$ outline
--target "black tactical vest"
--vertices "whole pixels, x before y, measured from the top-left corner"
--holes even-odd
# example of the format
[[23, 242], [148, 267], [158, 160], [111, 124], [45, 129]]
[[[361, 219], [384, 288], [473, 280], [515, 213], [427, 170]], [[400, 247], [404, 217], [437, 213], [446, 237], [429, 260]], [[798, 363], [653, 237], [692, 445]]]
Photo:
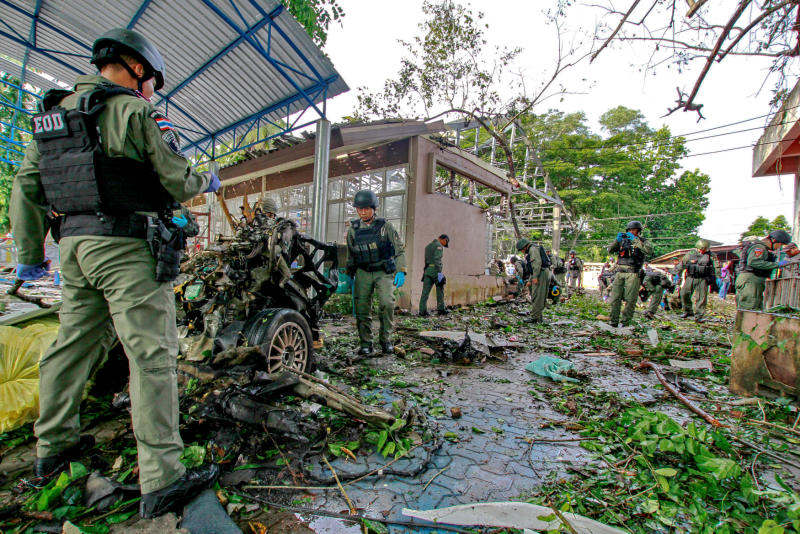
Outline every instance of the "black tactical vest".
[[695, 252], [690, 256], [687, 268], [687, 275], [692, 278], [703, 279], [711, 277], [714, 273], [714, 268], [713, 261], [709, 253], [702, 254]]
[[642, 250], [633, 246], [633, 242], [627, 238], [623, 238], [620, 248], [619, 254], [618, 265], [623, 266], [631, 266], [635, 272], [641, 269], [644, 263], [644, 254]]
[[394, 247], [386, 235], [384, 228], [387, 220], [380, 218], [375, 218], [371, 225], [362, 224], [362, 220], [358, 219], [350, 222], [354, 232], [353, 245], [353, 254], [356, 265], [361, 268], [369, 267], [376, 268], [381, 266], [386, 261], [394, 257]]
[[[45, 197], [52, 210], [59, 215], [92, 215], [104, 222], [106, 216], [117, 217], [131, 214], [136, 211], [161, 212], [171, 208], [176, 203], [161, 184], [152, 164], [124, 157], [109, 157], [104, 153], [100, 139], [102, 135], [97, 125], [97, 117], [104, 108], [107, 98], [122, 94], [135, 96], [132, 90], [109, 84], [101, 84], [95, 89], [81, 95], [77, 109], [67, 110], [57, 105], [70, 93], [65, 91], [48, 92], [43, 99], [42, 112], [32, 118], [32, 131], [41, 155], [39, 169]], [[84, 232], [71, 232], [71, 235], [113, 235], [90, 223]], [[80, 217], [88, 222], [92, 217]]]

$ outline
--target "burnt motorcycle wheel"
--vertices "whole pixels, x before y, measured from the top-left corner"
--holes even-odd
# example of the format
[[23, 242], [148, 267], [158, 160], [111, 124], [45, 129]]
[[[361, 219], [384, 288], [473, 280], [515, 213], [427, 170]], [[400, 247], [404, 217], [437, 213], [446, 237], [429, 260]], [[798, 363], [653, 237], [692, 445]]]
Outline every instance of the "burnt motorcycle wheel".
[[279, 373], [282, 367], [289, 367], [304, 372], [312, 372], [314, 367], [314, 358], [311, 332], [307, 322], [301, 314], [294, 310], [286, 308], [274, 308], [261, 311], [252, 318], [244, 330], [244, 334], [249, 346], [260, 346], [265, 359], [267, 373]]

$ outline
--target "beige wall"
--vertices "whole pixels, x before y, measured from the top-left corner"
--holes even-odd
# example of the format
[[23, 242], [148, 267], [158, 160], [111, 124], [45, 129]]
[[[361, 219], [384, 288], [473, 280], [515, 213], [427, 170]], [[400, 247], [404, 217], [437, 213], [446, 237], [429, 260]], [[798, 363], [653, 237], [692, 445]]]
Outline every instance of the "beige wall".
[[[445, 289], [446, 305], [466, 304], [484, 300], [490, 296], [503, 293], [504, 287], [501, 279], [483, 274], [486, 268], [488, 223], [480, 208], [439, 194], [427, 193], [428, 180], [432, 174], [430, 154], [438, 150], [438, 146], [424, 138], [417, 137], [412, 139], [410, 150], [410, 171], [407, 215], [408, 219], [406, 242], [407, 266], [407, 281], [398, 304], [401, 308], [417, 310], [422, 287], [421, 279], [424, 268], [424, 248], [443, 232], [450, 237], [450, 246], [444, 250], [443, 271], [447, 278]], [[429, 298], [428, 309], [435, 309], [435, 289]]]

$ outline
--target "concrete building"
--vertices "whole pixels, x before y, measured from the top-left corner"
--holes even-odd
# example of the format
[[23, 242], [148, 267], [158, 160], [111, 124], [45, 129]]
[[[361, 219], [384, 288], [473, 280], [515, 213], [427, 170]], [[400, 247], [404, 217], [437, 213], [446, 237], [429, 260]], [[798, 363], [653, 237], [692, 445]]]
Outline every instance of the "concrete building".
[[[447, 283], [445, 293], [447, 305], [472, 303], [505, 292], [502, 279], [485, 274], [487, 264], [492, 257], [494, 233], [487, 212], [488, 203], [496, 209], [511, 192], [511, 185], [504, 177], [504, 171], [493, 167], [473, 155], [450, 145], [438, 135], [445, 130], [445, 124], [404, 121], [333, 127], [330, 136], [330, 154], [327, 190], [327, 213], [323, 233], [326, 241], [343, 244], [351, 220], [357, 217], [351, 202], [357, 190], [370, 189], [379, 196], [378, 215], [392, 222], [404, 240], [408, 267], [406, 282], [397, 301], [401, 308], [416, 310], [421, 292], [425, 246], [443, 232], [452, 239], [443, 259]], [[224, 168], [220, 171], [222, 197], [235, 219], [245, 200], [250, 204], [262, 196], [275, 197], [280, 207], [280, 215], [295, 220], [303, 232], [311, 233], [314, 215], [312, 208], [313, 196], [314, 139], [310, 138], [293, 146], [285, 147]], [[193, 200], [192, 211], [210, 213], [210, 234], [228, 234], [232, 231], [223, 214], [219, 203], [211, 195]]]
[[792, 229], [792, 237], [794, 242], [800, 242], [800, 82], [798, 82], [768, 125], [756, 144], [753, 153], [753, 178], [781, 175], [793, 175], [794, 187], [792, 193], [793, 204]]

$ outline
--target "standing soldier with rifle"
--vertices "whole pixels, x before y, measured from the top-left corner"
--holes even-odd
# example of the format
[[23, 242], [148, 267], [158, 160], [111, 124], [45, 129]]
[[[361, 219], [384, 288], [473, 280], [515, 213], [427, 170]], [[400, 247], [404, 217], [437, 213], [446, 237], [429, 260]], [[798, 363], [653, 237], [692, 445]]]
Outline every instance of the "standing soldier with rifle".
[[641, 236], [643, 225], [638, 221], [629, 221], [625, 232], [618, 233], [615, 241], [608, 248], [609, 253], [618, 255], [616, 274], [612, 287], [611, 296], [610, 324], [613, 328], [618, 326], [620, 319], [620, 312], [623, 299], [626, 304], [622, 316], [622, 325], [627, 326], [632, 320], [641, 283], [640, 273], [647, 255], [652, 254], [653, 245]]
[[179, 138], [169, 120], [148, 101], [164, 84], [165, 65], [159, 51], [143, 35], [128, 29], [112, 29], [93, 42], [91, 62], [99, 68], [99, 75], [79, 75], [73, 91], [53, 90], [44, 95], [41, 112], [33, 117], [33, 139], [13, 183], [9, 214], [19, 250], [18, 278], [32, 280], [44, 275], [43, 243], [49, 230], [59, 244], [64, 285], [58, 338], [40, 361], [40, 413], [34, 429], [38, 439], [32, 486], [43, 486], [95, 443], [91, 435], [80, 436], [80, 405], [84, 387], [99, 356], [111, 322], [129, 358], [132, 425], [137, 445], [141, 497], [139, 514], [147, 519], [175, 510], [214, 481], [219, 471], [215, 464], [186, 470], [180, 460], [184, 448], [179, 431], [179, 412], [176, 370], [178, 347], [173, 286], [183, 245], [181, 233], [171, 220], [176, 203], [219, 188], [217, 175], [199, 175], [181, 154]]
[[543, 313], [546, 303], [546, 298], [549, 291], [549, 283], [551, 274], [550, 269], [550, 262], [543, 248], [539, 245], [534, 245], [527, 239], [524, 238], [517, 241], [516, 247], [518, 251], [524, 253], [525, 257], [523, 265], [523, 279], [526, 285], [530, 287], [530, 291], [532, 304], [531, 315], [531, 322], [535, 324], [543, 322]]
[[393, 328], [394, 304], [393, 286], [400, 289], [405, 283], [405, 257], [403, 244], [393, 225], [385, 219], [374, 216], [378, 206], [378, 199], [374, 192], [366, 190], [356, 192], [353, 203], [359, 218], [352, 220], [346, 239], [347, 245], [347, 259], [346, 268], [348, 276], [354, 277], [353, 294], [355, 312], [360, 343], [359, 355], [366, 356], [373, 354], [371, 319], [372, 296], [374, 291], [378, 295], [380, 324], [379, 339], [383, 352], [389, 354], [394, 352], [391, 336]]
[[735, 281], [737, 309], [754, 310], [761, 310], [763, 306], [763, 296], [766, 280], [770, 275], [772, 270], [786, 265], [789, 261], [785, 260], [777, 262], [773, 251], [780, 249], [783, 245], [790, 244], [790, 235], [784, 230], [774, 230], [764, 240], [751, 241], [744, 244], [740, 257], [738, 268], [739, 273]]
[[686, 278], [680, 292], [681, 299], [684, 312], [680, 317], [685, 319], [693, 315], [692, 296], [694, 294], [694, 314], [696, 323], [702, 322], [706, 306], [709, 285], [716, 284], [716, 271], [713, 258], [710, 252], [709, 242], [704, 239], [699, 239], [696, 244], [695, 251], [687, 253], [676, 267], [675, 272], [679, 275], [686, 269]]

